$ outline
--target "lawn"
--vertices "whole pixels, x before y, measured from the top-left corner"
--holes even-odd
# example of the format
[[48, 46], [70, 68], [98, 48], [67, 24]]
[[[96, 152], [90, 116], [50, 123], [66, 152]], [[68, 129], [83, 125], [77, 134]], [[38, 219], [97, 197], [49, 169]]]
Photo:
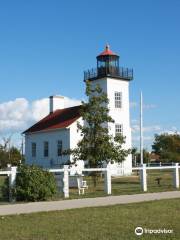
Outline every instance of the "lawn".
[[[22, 215], [0, 217], [0, 239], [5, 240], [87, 240], [110, 240], [153, 239], [180, 239], [180, 199], [173, 199], [169, 200], [164, 200], [132, 204], [90, 208], [76, 209], [71, 210], [37, 213]], [[137, 237], [134, 232], [134, 230], [138, 225], [144, 228], [155, 229], [171, 229], [175, 232], [172, 234], [167, 234], [155, 235], [145, 234], [141, 237]]]
[[[154, 192], [171, 191], [176, 190], [173, 186], [173, 170], [148, 170], [147, 173], [147, 178], [148, 192]], [[126, 176], [114, 178], [112, 176], [112, 195], [134, 194], [141, 193], [142, 193], [141, 187], [140, 184], [140, 178], [136, 171], [134, 174], [130, 176]], [[71, 199], [75, 198], [94, 197], [106, 196], [106, 193], [104, 191], [104, 179], [103, 177], [99, 177], [97, 182], [97, 186], [95, 187], [94, 187], [92, 179], [90, 176], [86, 176], [85, 175], [84, 180], [86, 180], [89, 187], [86, 191], [85, 189], [85, 194], [80, 196], [79, 197], [77, 188], [71, 188], [70, 191], [70, 197]], [[3, 197], [2, 192], [2, 187], [6, 178], [5, 176], [0, 176], [0, 204], [7, 203], [8, 199], [8, 196]], [[62, 191], [59, 191], [57, 195], [54, 199], [54, 200], [63, 199], [63, 195]], [[158, 185], [156, 180], [157, 176], [161, 178], [160, 185]]]
[[[148, 192], [156, 192], [169, 191], [178, 190], [173, 187], [173, 171], [171, 170], [148, 170], [147, 173], [147, 178]], [[141, 189], [140, 182], [140, 178], [137, 172], [134, 172], [134, 174], [130, 176], [116, 177], [118, 178], [112, 178], [112, 195], [118, 195], [131, 194], [144, 193]], [[100, 177], [97, 183], [97, 187], [94, 187], [93, 182], [91, 177], [84, 177], [84, 178], [87, 182], [89, 189], [85, 191], [85, 195], [80, 197], [91, 197], [104, 196], [106, 195], [104, 191], [104, 179]], [[79, 198], [77, 189], [70, 189], [70, 198]], [[159, 186], [156, 180], [159, 176], [161, 178], [160, 182]]]

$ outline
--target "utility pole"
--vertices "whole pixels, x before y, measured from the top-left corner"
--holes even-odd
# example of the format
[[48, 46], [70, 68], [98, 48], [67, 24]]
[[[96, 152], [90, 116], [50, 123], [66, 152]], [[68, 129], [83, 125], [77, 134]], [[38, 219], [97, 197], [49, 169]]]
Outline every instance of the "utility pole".
[[140, 94], [140, 162], [142, 166], [143, 163], [143, 102], [142, 91]]

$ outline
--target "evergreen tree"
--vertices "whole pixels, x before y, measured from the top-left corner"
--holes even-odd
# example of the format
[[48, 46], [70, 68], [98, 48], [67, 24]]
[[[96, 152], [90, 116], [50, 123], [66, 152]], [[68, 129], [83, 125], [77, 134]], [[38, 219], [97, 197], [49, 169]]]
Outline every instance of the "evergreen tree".
[[109, 134], [108, 128], [108, 124], [115, 122], [109, 115], [108, 103], [109, 101], [106, 94], [102, 90], [98, 84], [93, 89], [90, 82], [86, 82], [86, 95], [89, 101], [87, 102], [82, 102], [81, 113], [82, 119], [84, 124], [78, 123], [78, 131], [80, 131], [82, 139], [78, 142], [77, 147], [66, 152], [66, 154], [72, 154], [74, 161], [78, 160], [82, 160], [86, 161], [87, 159], [89, 167], [100, 167], [105, 162], [112, 162], [110, 161], [122, 162], [129, 153], [130, 155], [130, 150], [126, 150], [121, 147], [125, 143], [125, 139], [122, 135], [118, 135], [114, 137]]

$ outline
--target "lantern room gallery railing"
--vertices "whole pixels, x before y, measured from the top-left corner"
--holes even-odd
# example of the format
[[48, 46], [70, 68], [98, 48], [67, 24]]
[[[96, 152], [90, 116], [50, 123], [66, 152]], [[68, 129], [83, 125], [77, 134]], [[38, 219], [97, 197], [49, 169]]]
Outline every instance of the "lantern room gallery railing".
[[126, 80], [130, 80], [129, 81], [133, 79], [133, 69], [121, 67], [102, 67], [98, 68], [94, 68], [86, 71], [84, 71], [84, 81], [89, 80], [94, 80], [98, 78], [109, 77], [122, 79]]

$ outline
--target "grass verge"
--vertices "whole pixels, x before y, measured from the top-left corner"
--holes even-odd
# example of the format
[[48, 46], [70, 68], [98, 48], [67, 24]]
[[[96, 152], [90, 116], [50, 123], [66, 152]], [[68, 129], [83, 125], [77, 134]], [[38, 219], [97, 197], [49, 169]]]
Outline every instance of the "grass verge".
[[[5, 240], [87, 240], [110, 240], [153, 239], [180, 239], [180, 230], [179, 226], [180, 220], [180, 199], [172, 199], [170, 200], [164, 200], [140, 203], [102, 207], [97, 207], [60, 211], [37, 213], [22, 215], [0, 217], [0, 239]], [[173, 230], [173, 234], [145, 234], [139, 237], [135, 235], [134, 230], [138, 225], [144, 228], [155, 229], [164, 228]]]

